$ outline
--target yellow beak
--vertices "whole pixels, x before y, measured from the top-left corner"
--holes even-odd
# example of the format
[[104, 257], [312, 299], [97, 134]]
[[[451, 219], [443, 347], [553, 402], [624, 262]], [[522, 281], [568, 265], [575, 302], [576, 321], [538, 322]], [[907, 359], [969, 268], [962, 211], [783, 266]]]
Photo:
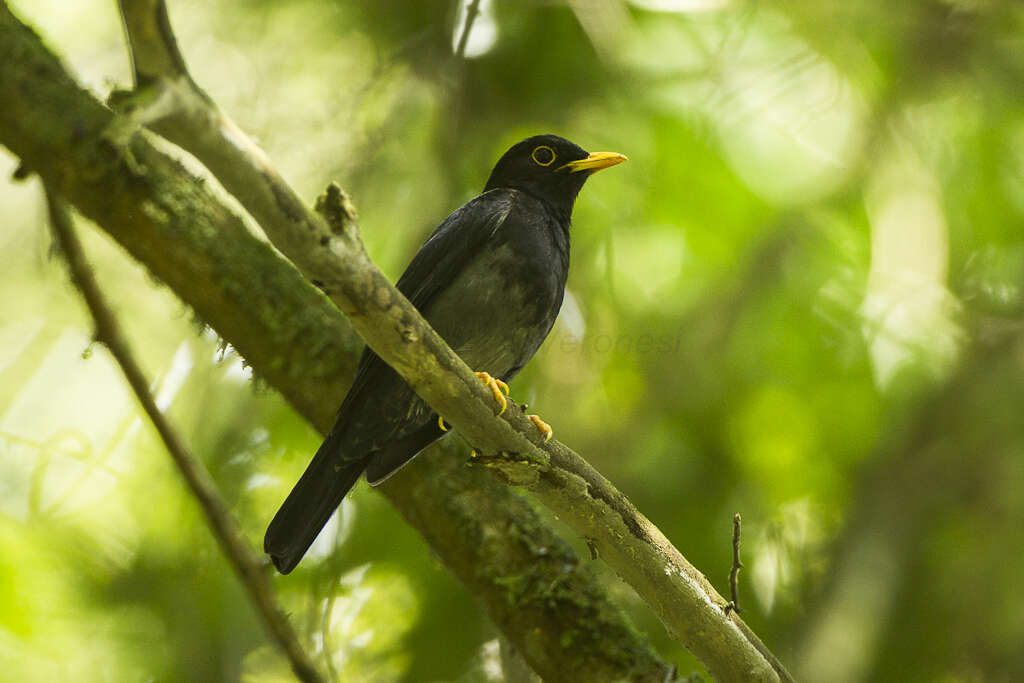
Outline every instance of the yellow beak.
[[621, 154], [612, 152], [596, 152], [590, 154], [585, 158], [567, 163], [556, 170], [567, 170], [574, 173], [587, 170], [594, 172], [627, 161], [627, 157]]

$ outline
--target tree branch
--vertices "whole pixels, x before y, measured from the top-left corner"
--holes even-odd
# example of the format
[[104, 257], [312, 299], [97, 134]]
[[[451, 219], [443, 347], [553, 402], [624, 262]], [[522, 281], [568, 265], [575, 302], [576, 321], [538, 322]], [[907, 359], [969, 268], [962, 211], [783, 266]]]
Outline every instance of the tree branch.
[[[166, 41], [164, 52], [173, 55], [177, 50], [165, 11], [152, 12], [151, 0], [120, 0], [125, 15], [134, 15], [133, 7], [145, 7], [148, 12], [125, 24], [130, 43], [147, 43], [145, 49], [133, 49], [135, 71], [160, 77], [156, 83], [180, 99], [177, 107], [136, 110], [149, 126], [202, 161], [263, 227], [271, 241], [311, 279], [317, 282], [346, 315], [374, 351], [390, 364], [425, 401], [457, 429], [478, 451], [491, 454], [514, 454], [503, 467], [492, 461], [508, 481], [525, 486], [585, 538], [592, 539], [601, 556], [656, 612], [671, 634], [699, 657], [714, 675], [786, 679], [785, 669], [735, 613], [724, 608], [728, 604], [668, 540], [613, 485], [576, 453], [558, 442], [547, 443], [522, 411], [510, 411], [496, 418], [490, 392], [368, 258], [353, 220], [347, 223], [348, 230], [335, 232], [300, 200], [274, 171], [264, 153], [195, 85], [182, 60], [169, 58], [140, 64], [140, 57], [160, 51], [149, 42]], [[145, 100], [155, 99], [145, 88], [137, 93]], [[146, 15], [151, 18], [150, 26], [137, 30]]]
[[[633, 509], [626, 499], [575, 453], [557, 443], [545, 444], [520, 410], [495, 419], [489, 394], [413, 308], [371, 264], [353, 231], [337, 236], [309, 209], [298, 214], [284, 210], [296, 203], [288, 199], [264, 201], [283, 186], [275, 184], [263, 157], [235, 144], [241, 151], [230, 162], [217, 155], [232, 146], [207, 141], [218, 136], [236, 142], [237, 128], [223, 123], [227, 119], [219, 114], [215, 117], [189, 116], [174, 106], [157, 129], [198, 127], [191, 136], [172, 131], [175, 139], [216, 171], [217, 164], [236, 166], [221, 182], [258, 218], [272, 241], [312, 279], [321, 281], [358, 331], [385, 360], [392, 364], [420, 395], [484, 453], [516, 453], [502, 468], [507, 477], [526, 482], [551, 507], [584, 536], [592, 539], [608, 563], [650, 603], [669, 628], [721, 679], [775, 680], [789, 677], [735, 614], [725, 615], [725, 602], [653, 525]], [[126, 178], [138, 184], [141, 168], [151, 177], [155, 168], [171, 175], [166, 162], [138, 136], [122, 138], [122, 146], [114, 147], [118, 163], [111, 164], [102, 203], [82, 192], [88, 180], [69, 172], [76, 167], [55, 162], [44, 154], [22, 154], [19, 149], [57, 145], [56, 159], [68, 152], [60, 147], [60, 142], [86, 153], [86, 168], [96, 169], [93, 156], [99, 141], [111, 139], [108, 130], [88, 129], [74, 140], [65, 132], [48, 142], [32, 135], [35, 147], [4, 133], [4, 123], [23, 129], [17, 114], [27, 114], [20, 105], [0, 116], [0, 137], [38, 172], [54, 176], [68, 186], [68, 196], [106, 226], [104, 218], [116, 223], [127, 217], [106, 207], [113, 188], [142, 206], [160, 194], [139, 197], [137, 189], [126, 183]], [[556, 681], [571, 675], [563, 656], [546, 662], [549, 655], [512, 622], [516, 615], [503, 614], [500, 606], [488, 599], [495, 620], [512, 631], [510, 636], [541, 675]], [[441, 553], [456, 573], [475, 589], [480, 575], [461, 566], [457, 553]], [[394, 478], [385, 489], [394, 501], [411, 493], [409, 476]], [[236, 192], [237, 175], [247, 173], [261, 185], [249, 206], [245, 187]], [[405, 512], [432, 542], [443, 541], [444, 530], [424, 530], [431, 522]], [[429, 489], [435, 497], [448, 483], [426, 478], [415, 487], [437, 486]], [[174, 211], [182, 207], [171, 206], [171, 215], [155, 221], [163, 227], [180, 219]], [[32, 89], [20, 80], [12, 93]], [[204, 158], [203, 148], [211, 149], [211, 162]], [[413, 468], [417, 476], [429, 468]], [[61, 111], [47, 112], [61, 120]]]
[[471, 32], [473, 24], [478, 14], [481, 0], [472, 0], [465, 4], [466, 13], [457, 46], [455, 50], [455, 57], [460, 60], [464, 58], [469, 36]]
[[[336, 308], [259, 238], [202, 182], [138, 134], [118, 149], [109, 140], [113, 114], [79, 87], [33, 32], [18, 21], [0, 1], [0, 127], [0, 142], [97, 224], [169, 286], [243, 355], [253, 369], [324, 433], [329, 429], [355, 365], [358, 340]], [[381, 490], [431, 545], [446, 566], [483, 602], [492, 620], [546, 680], [607, 680], [662, 681], [671, 666], [661, 661], [607, 596], [599, 580], [522, 497], [479, 470], [467, 467], [456, 457], [418, 458]]]
[[269, 633], [287, 658], [297, 678], [307, 683], [321, 683], [325, 681], [304, 649], [275, 597], [265, 571], [266, 564], [244, 539], [241, 529], [217, 489], [215, 482], [201, 462], [187, 450], [183, 441], [157, 406], [141, 368], [137, 364], [117, 321], [105, 300], [75, 232], [66, 205], [44, 182], [51, 228], [58, 247], [68, 266], [72, 281], [80, 292], [94, 321], [95, 339], [107, 347], [157, 431], [167, 450], [201, 508], [211, 532], [248, 593], [251, 601]]
[[741, 514], [735, 513], [733, 521], [733, 538], [732, 542], [733, 556], [732, 566], [730, 570], [729, 579], [731, 599], [730, 606], [738, 613], [742, 613], [739, 603], [739, 597], [738, 580], [739, 572], [744, 566], [740, 558], [741, 522]]

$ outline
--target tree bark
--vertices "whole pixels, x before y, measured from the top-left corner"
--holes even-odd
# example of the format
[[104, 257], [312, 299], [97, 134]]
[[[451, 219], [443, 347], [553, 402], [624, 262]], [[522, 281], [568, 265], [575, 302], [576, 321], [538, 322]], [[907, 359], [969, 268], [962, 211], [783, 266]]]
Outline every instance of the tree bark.
[[[297, 200], [258, 150], [212, 104], [197, 117], [177, 116], [171, 111], [152, 126], [199, 156], [259, 221], [273, 241], [307, 276], [320, 282], [370, 345], [472, 443], [490, 455], [485, 462], [511, 482], [526, 486], [598, 548], [603, 558], [649, 603], [672, 632], [723, 680], [778, 680], [789, 675], [704, 578], [624, 496], [574, 452], [558, 443], [545, 444], [525, 416], [514, 410], [496, 419], [488, 393], [422, 318], [369, 261], [354, 230], [334, 230]], [[318, 320], [338, 314], [295, 271], [258, 240], [205, 187], [72, 82], [60, 65], [5, 8], [0, 18], [0, 95], [18, 102], [0, 113], [0, 140], [163, 279], [297, 407], [324, 431], [340, 398], [309, 377], [306, 364], [342, 352], [319, 335]], [[663, 679], [668, 671], [613, 606], [584, 566], [522, 499], [476, 469], [465, 468], [456, 459], [427, 456], [381, 488], [436, 549], [445, 562], [487, 605], [492, 617], [542, 677], [549, 680]], [[274, 346], [248, 336], [262, 333], [245, 313], [252, 300], [266, 308], [254, 317], [271, 330]], [[177, 86], [194, 86], [182, 73], [147, 92], [159, 99]], [[275, 316], [282, 287], [298, 300], [283, 321]], [[198, 259], [189, 239], [194, 238], [208, 262]], [[352, 344], [351, 333], [339, 333], [342, 347]], [[244, 153], [238, 160], [229, 155], [235, 146]], [[152, 0], [137, 6], [163, 7]], [[283, 356], [277, 343], [293, 351]]]
[[[256, 238], [203, 181], [137, 134], [121, 149], [105, 135], [115, 115], [75, 83], [56, 57], [1, 4], [0, 15], [0, 142], [21, 159], [25, 168], [41, 176], [171, 288], [244, 357], [257, 374], [282, 393], [293, 406], [323, 432], [329, 428], [354, 368], [360, 341], [338, 310], [268, 245]], [[441, 559], [485, 605], [491, 618], [546, 680], [616, 680], [663, 681], [670, 669], [609, 599], [591, 569], [584, 565], [523, 498], [480, 469], [464, 467], [458, 458], [436, 454], [418, 458], [402, 476], [396, 476], [381, 490], [430, 543]]]

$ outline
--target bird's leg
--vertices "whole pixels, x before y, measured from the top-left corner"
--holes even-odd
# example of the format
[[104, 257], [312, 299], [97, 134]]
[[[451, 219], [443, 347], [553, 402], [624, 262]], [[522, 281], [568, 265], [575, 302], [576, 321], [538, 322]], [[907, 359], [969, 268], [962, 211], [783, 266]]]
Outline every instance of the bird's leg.
[[551, 426], [540, 418], [540, 416], [536, 414], [529, 414], [528, 418], [533, 422], [544, 437], [545, 442], [549, 441], [553, 435], [553, 430]]
[[[503, 414], [507, 407], [507, 401], [505, 397], [509, 392], [509, 388], [507, 384], [501, 380], [493, 377], [487, 372], [480, 371], [475, 373], [480, 380], [491, 389], [496, 402], [501, 406], [498, 415]], [[545, 442], [550, 440], [553, 435], [553, 428], [536, 414], [531, 414], [527, 416], [535, 425], [544, 437]], [[439, 415], [438, 421], [439, 427], [444, 431], [448, 431], [443, 419]]]
[[507, 407], [507, 402], [505, 398], [509, 391], [509, 387], [506, 383], [499, 379], [492, 377], [489, 373], [481, 371], [474, 373], [482, 382], [490, 388], [497, 403], [501, 406], [498, 415], [503, 414]]
[[[492, 376], [488, 373], [484, 371], [474, 373], [482, 382], [491, 389], [496, 402], [501, 406], [498, 415], [503, 414], [507, 407], [507, 401], [505, 397], [509, 394], [509, 387], [505, 382]], [[439, 415], [437, 421], [439, 428], [447, 433], [448, 429], [443, 417]]]

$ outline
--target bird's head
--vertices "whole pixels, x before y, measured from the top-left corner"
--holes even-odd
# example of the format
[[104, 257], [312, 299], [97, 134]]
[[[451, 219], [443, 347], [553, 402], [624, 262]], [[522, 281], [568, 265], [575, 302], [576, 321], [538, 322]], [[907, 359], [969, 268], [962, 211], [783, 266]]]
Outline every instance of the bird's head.
[[555, 135], [535, 135], [514, 145], [499, 159], [488, 180], [485, 191], [497, 188], [510, 188], [523, 191], [570, 214], [575, 199], [587, 178], [595, 172], [628, 160], [624, 155], [608, 152], [589, 153], [570, 141]]

